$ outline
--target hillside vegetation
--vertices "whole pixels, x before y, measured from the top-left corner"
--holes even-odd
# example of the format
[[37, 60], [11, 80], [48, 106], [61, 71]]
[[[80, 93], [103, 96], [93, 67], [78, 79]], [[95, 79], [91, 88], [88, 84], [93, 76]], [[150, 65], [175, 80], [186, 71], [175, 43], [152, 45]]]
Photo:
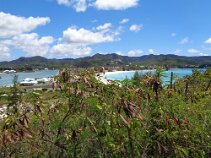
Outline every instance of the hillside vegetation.
[[95, 72], [89, 71], [75, 71], [67, 70], [58, 77], [61, 87], [53, 92], [39, 91], [33, 91], [25, 94], [15, 83], [13, 88], [1, 91], [9, 95], [4, 102], [8, 107], [7, 113], [8, 117], [0, 121], [1, 132], [0, 137], [2, 141], [0, 148], [0, 157], [51, 157], [55, 158], [70, 157], [86, 157], [95, 158], [102, 157], [106, 158], [113, 157], [126, 158], [170, 157], [209, 157], [211, 153], [211, 70], [202, 71], [194, 70], [192, 76], [187, 76], [173, 83], [173, 73], [169, 85], [163, 85], [160, 77], [165, 77], [165, 72], [161, 70], [157, 70], [156, 74], [148, 74], [141, 76], [136, 74], [132, 80], [127, 80], [120, 82], [113, 82], [109, 85], [105, 85], [95, 78]]
[[95, 54], [94, 56], [74, 59], [70, 58], [62, 59], [49, 59], [42, 57], [36, 56], [38, 57], [31, 57], [27, 58], [23, 57], [19, 58], [19, 59], [8, 62], [0, 62], [0, 70], [11, 69], [15, 69], [19, 71], [29, 70], [36, 69], [41, 69], [46, 68], [57, 69], [65, 67], [71, 67], [69, 66], [76, 67], [87, 68], [99, 66], [114, 67], [121, 67], [130, 66], [127, 68], [132, 68], [132, 69], [136, 68], [140, 69], [140, 66], [153, 67], [159, 66], [178, 67], [210, 67], [211, 65], [211, 58], [210, 56], [204, 57], [205, 56], [194, 57], [190, 57], [173, 55], [169, 54], [165, 55], [147, 55], [139, 57], [133, 57], [123, 56], [115, 54], [105, 54], [107, 55], [99, 54]]

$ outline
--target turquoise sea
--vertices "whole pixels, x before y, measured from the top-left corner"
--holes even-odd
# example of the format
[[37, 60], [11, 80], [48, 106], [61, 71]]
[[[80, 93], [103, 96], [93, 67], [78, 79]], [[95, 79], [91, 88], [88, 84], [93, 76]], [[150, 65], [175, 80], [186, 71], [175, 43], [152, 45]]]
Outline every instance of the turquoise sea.
[[[27, 72], [22, 72], [11, 74], [0, 74], [0, 87], [4, 86], [8, 86], [12, 85], [12, 81], [15, 75], [18, 75], [18, 82], [19, 82], [26, 78], [44, 78], [51, 77], [57, 74], [58, 74], [58, 70], [41, 70], [43, 71]], [[135, 72], [136, 71], [119, 71], [115, 72], [107, 72], [104, 77], [107, 79], [114, 80], [119, 80], [130, 79], [132, 78]], [[192, 73], [192, 69], [170, 69], [170, 70], [165, 72], [165, 75], [168, 77], [163, 78], [164, 83], [169, 81], [171, 72], [174, 72], [175, 76], [176, 74], [178, 78], [187, 75], [191, 75]], [[138, 71], [140, 74], [144, 74], [149, 72], [153, 72], [152, 73], [156, 70], [142, 70]]]
[[18, 77], [18, 82], [19, 82], [26, 78], [46, 78], [54, 76], [54, 75], [58, 74], [58, 70], [40, 70], [42, 71], [28, 72], [21, 72], [9, 74], [5, 74], [5, 73], [0, 74], [0, 87], [4, 86], [8, 86], [12, 85], [12, 82], [15, 75], [19, 76]]
[[[130, 79], [135, 75], [133, 74], [137, 71], [118, 71], [114, 72], [107, 72], [104, 77], [107, 79], [114, 80], [119, 80], [121, 81], [125, 79]], [[168, 82], [170, 79], [171, 72], [173, 72], [176, 77], [177, 75], [177, 78], [179, 78], [183, 77], [187, 75], [191, 75], [192, 73], [192, 69], [170, 69], [169, 71], [165, 71], [166, 78], [165, 76], [163, 79], [164, 82]], [[152, 73], [156, 71], [154, 70], [141, 70], [137, 72], [141, 73], [139, 74], [143, 74], [147, 73], [152, 72]], [[202, 70], [204, 69], [199, 69]]]

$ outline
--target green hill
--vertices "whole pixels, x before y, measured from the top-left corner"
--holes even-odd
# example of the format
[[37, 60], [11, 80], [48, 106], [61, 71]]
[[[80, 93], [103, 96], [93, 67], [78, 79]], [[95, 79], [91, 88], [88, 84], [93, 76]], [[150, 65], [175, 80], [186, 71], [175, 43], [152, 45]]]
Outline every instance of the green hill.
[[0, 70], [9, 69], [29, 70], [33, 69], [52, 68], [57, 68], [73, 66], [74, 67], [84, 67], [82, 68], [97, 66], [105, 66], [109, 67], [118, 66], [135, 65], [150, 66], [160, 66], [167, 65], [170, 67], [204, 67], [211, 66], [211, 56], [202, 56], [194, 57], [180, 56], [169, 54], [165, 55], [163, 54], [159, 55], [155, 55], [151, 54], [138, 57], [133, 57], [123, 56], [113, 53], [115, 54], [96, 54], [92, 56], [74, 59], [70, 58], [60, 59], [49, 59], [42, 57], [38, 56], [32, 57], [22, 57], [12, 61], [2, 62], [0, 62]]

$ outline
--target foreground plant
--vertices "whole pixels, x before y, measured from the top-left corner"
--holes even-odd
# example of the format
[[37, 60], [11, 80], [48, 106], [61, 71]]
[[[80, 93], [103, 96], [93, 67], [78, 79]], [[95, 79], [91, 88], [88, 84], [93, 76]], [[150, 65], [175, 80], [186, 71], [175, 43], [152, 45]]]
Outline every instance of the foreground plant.
[[193, 76], [189, 76], [176, 82], [172, 85], [165, 88], [160, 78], [165, 74], [159, 69], [156, 74], [148, 74], [138, 77], [131, 81], [115, 82], [109, 85], [105, 85], [95, 78], [95, 73], [90, 71], [75, 71], [65, 70], [57, 77], [61, 87], [54, 92], [47, 93], [40, 91], [36, 91], [26, 94], [17, 100], [17, 112], [1, 122], [2, 134], [1, 157], [7, 157], [9, 156], [20, 157], [122, 157], [206, 157], [210, 152], [211, 111], [210, 107], [211, 99], [210, 78], [207, 77], [211, 75], [209, 69], [205, 72], [194, 72]]

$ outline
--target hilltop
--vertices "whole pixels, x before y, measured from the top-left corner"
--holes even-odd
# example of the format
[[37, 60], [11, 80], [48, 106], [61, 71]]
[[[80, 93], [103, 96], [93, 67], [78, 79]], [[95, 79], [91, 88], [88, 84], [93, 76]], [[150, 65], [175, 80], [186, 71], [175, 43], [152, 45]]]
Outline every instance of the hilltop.
[[112, 54], [96, 54], [92, 56], [88, 57], [79, 58], [75, 59], [71, 58], [57, 59], [48, 59], [40, 56], [30, 57], [21, 57], [15, 60], [11, 61], [0, 62], [0, 68], [1, 70], [8, 69], [13, 69], [26, 70], [46, 68], [53, 68], [70, 67], [68, 66], [76, 67], [80, 67], [84, 68], [98, 66], [105, 66], [110, 67], [123, 66], [121, 67], [128, 66], [147, 66], [145, 67], [154, 66], [162, 66], [166, 65], [170, 67], [204, 67], [211, 66], [211, 56], [199, 56], [195, 57], [179, 56], [170, 54], [164, 55], [165, 54], [155, 55], [151, 54], [138, 57], [136, 57], [122, 56], [114, 53]]

